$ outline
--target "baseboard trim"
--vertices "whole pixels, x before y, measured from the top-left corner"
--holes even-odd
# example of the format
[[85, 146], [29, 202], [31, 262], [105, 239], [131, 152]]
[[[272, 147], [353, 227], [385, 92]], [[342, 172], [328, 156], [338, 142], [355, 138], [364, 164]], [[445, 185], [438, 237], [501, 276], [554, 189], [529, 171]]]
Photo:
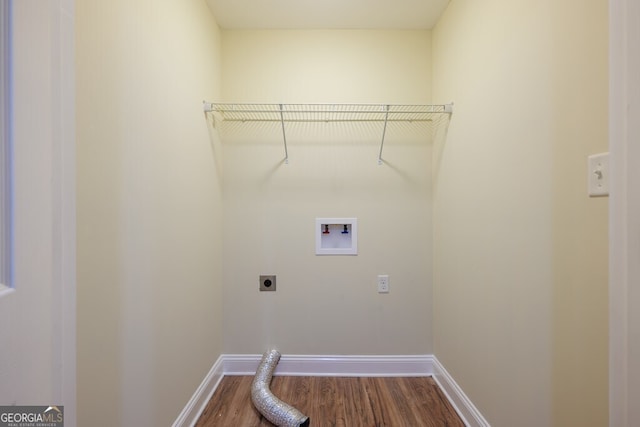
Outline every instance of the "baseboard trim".
[[193, 427], [204, 410], [207, 404], [211, 398], [225, 374], [224, 369], [224, 355], [221, 355], [210, 370], [174, 423], [171, 427]]
[[[330, 355], [283, 355], [275, 370], [273, 375], [304, 376], [370, 376], [374, 377], [391, 376], [430, 376], [433, 372], [433, 356], [429, 355], [401, 356], [372, 356], [366, 355], [362, 356]], [[224, 357], [225, 375], [254, 375], [262, 355], [237, 355], [229, 354]]]
[[468, 427], [490, 427], [490, 425], [480, 412], [466, 395], [453, 378], [439, 361], [434, 356], [433, 365], [433, 377], [445, 394], [460, 416]]
[[[436, 357], [432, 355], [351, 356], [339, 355], [283, 355], [275, 370], [273, 375], [304, 376], [366, 376], [371, 377], [432, 376], [441, 388], [455, 409], [468, 427], [491, 427]], [[224, 375], [254, 375], [262, 356], [258, 354], [222, 354], [215, 363], [188, 403], [174, 423], [172, 427], [190, 427], [194, 426]]]

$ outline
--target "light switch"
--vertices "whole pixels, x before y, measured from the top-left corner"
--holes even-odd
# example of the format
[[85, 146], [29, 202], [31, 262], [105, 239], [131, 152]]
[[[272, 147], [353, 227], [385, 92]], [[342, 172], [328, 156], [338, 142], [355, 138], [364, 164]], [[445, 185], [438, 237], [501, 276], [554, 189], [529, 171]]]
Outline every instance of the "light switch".
[[609, 152], [592, 155], [588, 157], [588, 193], [590, 197], [594, 197], [609, 196]]

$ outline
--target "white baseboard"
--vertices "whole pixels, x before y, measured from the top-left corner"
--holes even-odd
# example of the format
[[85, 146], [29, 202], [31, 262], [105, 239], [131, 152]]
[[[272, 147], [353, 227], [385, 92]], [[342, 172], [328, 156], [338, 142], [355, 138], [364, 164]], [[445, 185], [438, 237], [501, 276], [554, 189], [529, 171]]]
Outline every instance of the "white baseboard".
[[[433, 372], [433, 356], [429, 355], [403, 356], [373, 356], [367, 355], [363, 356], [327, 355], [283, 355], [275, 370], [273, 375], [304, 376], [368, 376], [372, 377], [393, 376], [430, 376]], [[262, 356], [257, 354], [251, 355], [237, 355], [229, 354], [224, 356], [225, 375], [254, 375]]]
[[434, 369], [433, 377], [445, 394], [460, 416], [468, 427], [490, 427], [490, 425], [478, 410], [439, 361], [434, 356], [433, 371]]
[[[275, 370], [273, 375], [304, 376], [356, 376], [379, 377], [391, 376], [395, 377], [424, 376], [432, 376], [439, 385], [460, 416], [468, 427], [491, 427], [434, 355], [419, 355], [405, 356], [401, 355], [381, 356], [309, 355], [283, 355]], [[262, 356], [258, 354], [222, 354], [174, 423], [172, 427], [192, 427], [204, 409], [224, 375], [254, 375]]]
[[215, 363], [178, 417], [171, 427], [193, 427], [204, 410], [207, 404], [213, 395], [219, 384], [225, 374], [224, 369], [224, 355], [221, 355]]

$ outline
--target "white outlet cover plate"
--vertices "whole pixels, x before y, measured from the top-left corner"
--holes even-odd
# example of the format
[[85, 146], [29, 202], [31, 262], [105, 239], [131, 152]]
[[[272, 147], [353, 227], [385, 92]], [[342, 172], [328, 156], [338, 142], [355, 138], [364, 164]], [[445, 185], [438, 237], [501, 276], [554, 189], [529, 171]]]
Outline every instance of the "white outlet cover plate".
[[609, 152], [592, 155], [588, 157], [588, 194], [592, 197], [600, 197], [609, 195]]
[[389, 275], [378, 275], [378, 293], [389, 293]]

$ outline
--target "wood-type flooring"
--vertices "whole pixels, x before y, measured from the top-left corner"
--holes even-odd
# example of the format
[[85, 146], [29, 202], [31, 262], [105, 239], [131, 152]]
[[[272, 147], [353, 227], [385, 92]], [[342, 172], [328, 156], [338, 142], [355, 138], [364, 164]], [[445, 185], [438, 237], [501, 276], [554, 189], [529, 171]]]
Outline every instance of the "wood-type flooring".
[[[310, 427], [331, 426], [347, 426], [380, 427], [384, 426], [431, 427], [465, 427], [463, 423], [432, 377], [326, 377], [274, 376], [270, 388], [276, 397], [295, 407], [310, 418]], [[230, 426], [245, 427], [274, 426], [256, 410], [251, 401], [250, 390], [253, 376], [225, 376], [197, 422], [196, 427]]]

